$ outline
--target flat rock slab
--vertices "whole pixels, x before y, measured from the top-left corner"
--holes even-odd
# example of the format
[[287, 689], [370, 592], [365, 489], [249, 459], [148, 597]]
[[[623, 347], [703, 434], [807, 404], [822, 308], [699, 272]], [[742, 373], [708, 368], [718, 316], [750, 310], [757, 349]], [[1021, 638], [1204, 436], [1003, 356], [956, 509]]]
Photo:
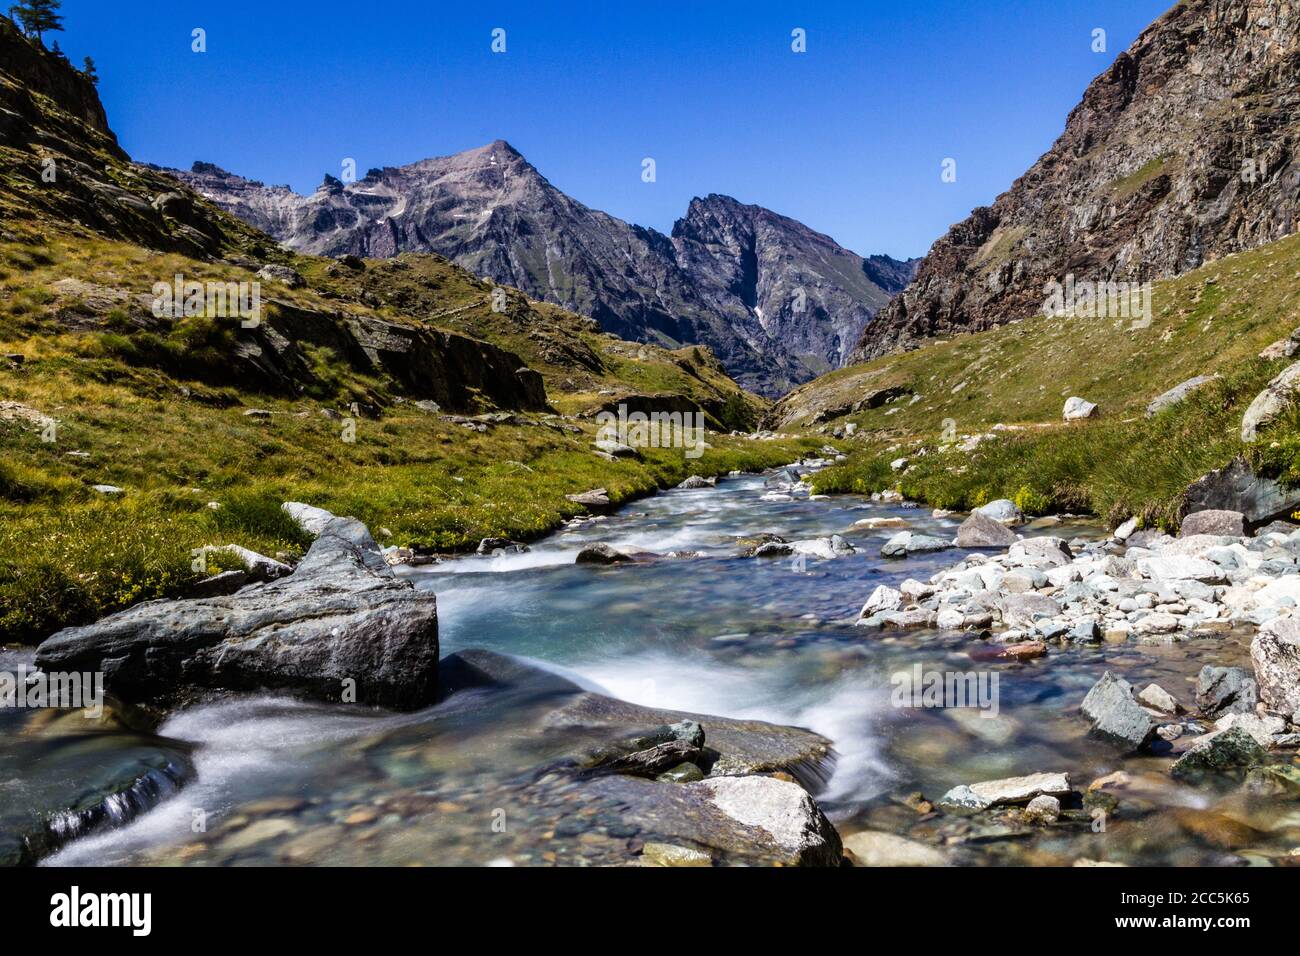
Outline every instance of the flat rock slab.
[[806, 729], [772, 724], [761, 721], [736, 719], [651, 708], [591, 692], [581, 692], [554, 710], [546, 719], [548, 727], [603, 729], [611, 736], [686, 720], [698, 722], [705, 730], [704, 750], [710, 776], [786, 772], [815, 792], [821, 789], [834, 767], [835, 755], [830, 741]]
[[867, 867], [931, 867], [948, 865], [949, 861], [941, 850], [923, 843], [883, 831], [863, 831], [844, 838], [844, 847], [853, 857], [856, 865]]
[[1037, 773], [1031, 775], [987, 781], [953, 788], [941, 799], [941, 803], [972, 809], [986, 809], [993, 806], [1025, 804], [1040, 795], [1065, 796], [1071, 792], [1069, 773]]
[[64, 629], [38, 647], [36, 664], [47, 671], [103, 671], [106, 690], [129, 702], [172, 703], [199, 689], [282, 690], [325, 701], [345, 701], [352, 689], [357, 703], [403, 708], [417, 707], [430, 702], [435, 694], [438, 654], [436, 598], [432, 592], [416, 590], [410, 581], [396, 577], [366, 528], [354, 519], [331, 517], [294, 573], [274, 581], [246, 587], [231, 595], [186, 600], [146, 602], [87, 626]]

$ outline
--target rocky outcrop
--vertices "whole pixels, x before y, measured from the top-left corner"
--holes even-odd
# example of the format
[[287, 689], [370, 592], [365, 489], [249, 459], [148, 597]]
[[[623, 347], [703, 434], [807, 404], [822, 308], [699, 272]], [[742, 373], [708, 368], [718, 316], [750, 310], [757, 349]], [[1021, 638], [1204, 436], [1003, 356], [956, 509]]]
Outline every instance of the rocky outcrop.
[[87, 626], [65, 629], [42, 643], [37, 652], [37, 664], [45, 670], [103, 672], [106, 690], [129, 702], [170, 703], [203, 689], [290, 691], [323, 701], [347, 701], [400, 708], [418, 707], [432, 700], [436, 687], [438, 648], [436, 601], [432, 592], [416, 590], [409, 581], [395, 577], [368, 531], [355, 519], [339, 518], [329, 521], [291, 576], [245, 588], [230, 596], [144, 603]]
[[1268, 708], [1275, 713], [1289, 717], [1300, 712], [1300, 621], [1293, 617], [1271, 619], [1261, 627], [1251, 644], [1251, 655], [1260, 697]]
[[1266, 387], [1253, 400], [1243, 415], [1240, 435], [1243, 442], [1251, 442], [1257, 439], [1261, 430], [1266, 428], [1279, 418], [1286, 410], [1294, 404], [1300, 391], [1300, 362], [1288, 367], [1271, 380]]
[[264, 391], [293, 395], [320, 385], [305, 348], [314, 346], [330, 350], [357, 372], [389, 380], [403, 396], [436, 402], [442, 409], [477, 410], [486, 404], [513, 410], [547, 410], [543, 378], [514, 354], [491, 344], [437, 328], [392, 322], [361, 314], [327, 312], [305, 308], [277, 298], [265, 302], [265, 318], [254, 328], [237, 330], [230, 368], [224, 371], [245, 386]]
[[405, 251], [435, 252], [484, 277], [595, 319], [606, 330], [625, 338], [676, 347], [685, 344], [708, 344], [740, 384], [773, 394], [840, 365], [871, 316], [910, 279], [912, 264], [880, 256], [865, 260], [794, 220], [717, 194], [695, 199], [669, 236], [622, 221], [580, 203], [556, 189], [507, 142], [500, 140], [482, 147], [397, 168], [373, 169], [354, 184], [328, 177], [311, 196], [241, 178], [205, 162], [172, 174], [202, 195], [299, 252], [388, 258]]
[[1149, 403], [1145, 413], [1146, 417], [1153, 417], [1160, 412], [1178, 405], [1199, 389], [1216, 380], [1217, 376], [1211, 375], [1202, 375], [1185, 381], [1164, 392]]
[[1270, 478], [1257, 474], [1244, 458], [1238, 457], [1222, 468], [1210, 472], [1191, 484], [1184, 493], [1181, 511], [1184, 516], [1198, 512], [1212, 510], [1223, 510], [1241, 513], [1247, 524], [1253, 526], [1263, 524], [1273, 519], [1288, 516], [1300, 506], [1300, 488], [1289, 488]]
[[159, 250], [206, 258], [240, 249], [250, 252], [275, 245], [244, 224], [205, 205], [167, 175], [131, 163], [110, 129], [94, 84], [64, 58], [46, 50], [38, 41], [24, 37], [10, 21], [0, 16], [0, 147], [6, 147], [5, 221], [10, 219], [15, 204], [21, 211], [20, 219], [76, 224], [77, 228]]
[[863, 361], [935, 336], [981, 329], [1044, 312], [1049, 281], [1142, 282], [1177, 275], [1224, 255], [1271, 242], [1294, 231], [1300, 208], [1294, 186], [1300, 122], [1293, 95], [1300, 78], [1300, 36], [1295, 8], [1281, 0], [1183, 0], [1158, 19], [1089, 86], [1053, 147], [989, 207], [980, 207], [933, 245], [911, 285], [869, 323], [853, 358]]

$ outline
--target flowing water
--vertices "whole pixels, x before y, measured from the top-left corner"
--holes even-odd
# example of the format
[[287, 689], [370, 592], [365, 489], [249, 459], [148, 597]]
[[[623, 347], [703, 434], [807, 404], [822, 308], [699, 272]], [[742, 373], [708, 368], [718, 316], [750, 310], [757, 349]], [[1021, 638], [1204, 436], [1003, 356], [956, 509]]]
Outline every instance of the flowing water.
[[[527, 553], [468, 557], [405, 572], [438, 595], [442, 654], [479, 647], [530, 659], [586, 687], [647, 706], [804, 726], [832, 739], [838, 758], [818, 801], [843, 833], [879, 828], [951, 847], [954, 862], [1069, 864], [1079, 859], [1197, 865], [1278, 860], [1300, 842], [1300, 815], [1294, 802], [1250, 800], [1236, 789], [1204, 790], [1171, 783], [1165, 757], [1122, 758], [1087, 737], [1078, 702], [1107, 668], [1140, 686], [1153, 679], [1186, 702], [1202, 664], [1245, 664], [1248, 646], [1240, 635], [1060, 648], [1038, 662], [1012, 663], [994, 659], [989, 642], [971, 634], [936, 631], [877, 633], [853, 626], [859, 609], [876, 584], [922, 579], [962, 558], [957, 549], [896, 562], [881, 559], [878, 548], [897, 529], [851, 530], [862, 517], [903, 517], [912, 530], [951, 537], [958, 520], [851, 496], [771, 501], [760, 477], [744, 475], [705, 489], [668, 491], [537, 543]], [[261, 697], [221, 701], [175, 714], [159, 730], [154, 747], [190, 751], [194, 769], [183, 789], [129, 823], [76, 838], [47, 861], [52, 864], [157, 863], [598, 863], [625, 860], [630, 831], [612, 806], [577, 807], [578, 795], [534, 769], [573, 746], [537, 729], [537, 721], [565, 691], [540, 686], [505, 695], [468, 691], [421, 712], [403, 715]], [[953, 785], [1033, 772], [1070, 771], [1077, 787], [1122, 767], [1132, 777], [1127, 809], [1101, 827], [1084, 813], [1052, 830], [917, 810], [916, 791], [933, 801]], [[923, 669], [996, 679], [996, 696], [981, 708], [899, 707], [891, 698], [891, 674]], [[836, 559], [744, 558], [739, 540], [765, 531], [793, 540], [842, 533], [858, 550]], [[595, 541], [660, 557], [617, 566], [574, 565], [581, 546]], [[1050, 533], [1096, 538], [1100, 527], [1068, 523]], [[104, 734], [126, 749], [149, 743], [123, 731]], [[508, 809], [512, 824], [507, 834], [489, 824]]]

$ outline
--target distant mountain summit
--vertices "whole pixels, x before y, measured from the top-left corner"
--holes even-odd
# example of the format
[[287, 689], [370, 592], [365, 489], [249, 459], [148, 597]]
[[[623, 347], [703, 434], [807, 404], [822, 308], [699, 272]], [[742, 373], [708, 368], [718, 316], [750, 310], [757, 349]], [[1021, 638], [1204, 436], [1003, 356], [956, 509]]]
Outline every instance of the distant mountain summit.
[[990, 207], [980, 207], [933, 245], [910, 287], [867, 325], [853, 359], [865, 360], [953, 332], [979, 330], [1044, 311], [1046, 283], [1074, 277], [1092, 282], [1140, 282], [1174, 276], [1217, 258], [1268, 243], [1294, 232], [1300, 219], [1300, 10], [1285, 0], [1184, 0], [1159, 18], [1089, 86], [1054, 146]]
[[311, 196], [238, 177], [206, 162], [172, 174], [209, 199], [293, 249], [308, 253], [386, 258], [408, 251], [436, 252], [479, 275], [595, 319], [602, 328], [621, 337], [674, 347], [698, 343], [710, 346], [736, 380], [757, 391], [775, 395], [842, 363], [872, 317], [910, 278], [914, 264], [878, 255], [866, 260], [794, 220], [717, 194], [694, 200], [669, 237], [587, 207], [554, 187], [508, 142], [500, 140], [475, 149], [394, 168], [373, 169], [353, 184], [328, 176]]

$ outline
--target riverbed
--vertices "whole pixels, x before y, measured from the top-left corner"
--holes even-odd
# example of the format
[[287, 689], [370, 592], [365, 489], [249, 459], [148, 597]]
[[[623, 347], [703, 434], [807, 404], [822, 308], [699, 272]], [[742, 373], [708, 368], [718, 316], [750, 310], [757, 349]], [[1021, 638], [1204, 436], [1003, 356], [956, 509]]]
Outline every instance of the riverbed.
[[[476, 647], [519, 656], [589, 689], [648, 706], [807, 727], [832, 740], [836, 755], [818, 785], [817, 801], [842, 833], [884, 829], [940, 848], [952, 864], [1073, 864], [1081, 861], [1189, 865], [1269, 863], [1300, 843], [1300, 814], [1293, 803], [1248, 801], [1237, 789], [1206, 790], [1173, 783], [1161, 756], [1123, 758], [1088, 737], [1077, 706], [1107, 668], [1140, 686], [1152, 680], [1187, 701], [1202, 664], [1246, 664], [1248, 636], [1235, 634], [1055, 648], [1047, 657], [1025, 663], [995, 659], [979, 634], [934, 630], [879, 632], [854, 626], [859, 610], [876, 585], [924, 579], [962, 559], [958, 549], [900, 560], [882, 559], [879, 548], [897, 528], [854, 529], [863, 518], [901, 518], [911, 530], [951, 538], [961, 518], [854, 496], [819, 499], [773, 495], [761, 476], [736, 476], [710, 488], [670, 490], [536, 542], [525, 553], [468, 556], [402, 572], [438, 595], [442, 655]], [[47, 859], [47, 864], [407, 864], [531, 865], [625, 863], [636, 838], [614, 808], [572, 810], [573, 792], [533, 772], [564, 745], [535, 726], [554, 701], [546, 688], [512, 695], [466, 693], [417, 713], [398, 714], [261, 696], [230, 699], [175, 713], [157, 731], [156, 744], [186, 754], [194, 766], [184, 785], [126, 824], [94, 827]], [[1131, 777], [1129, 808], [1101, 824], [1081, 812], [1051, 828], [934, 812], [927, 806], [954, 785], [1036, 772], [1069, 771], [1077, 788], [1121, 768]], [[996, 697], [966, 707], [898, 706], [894, 675], [921, 671], [996, 676]], [[746, 540], [766, 531], [792, 541], [841, 534], [856, 550], [836, 558], [744, 557]], [[639, 560], [606, 567], [574, 564], [579, 549], [601, 541]], [[1069, 522], [1032, 532], [1096, 539], [1105, 532], [1095, 522]], [[107, 729], [108, 738], [140, 748], [141, 735]]]

